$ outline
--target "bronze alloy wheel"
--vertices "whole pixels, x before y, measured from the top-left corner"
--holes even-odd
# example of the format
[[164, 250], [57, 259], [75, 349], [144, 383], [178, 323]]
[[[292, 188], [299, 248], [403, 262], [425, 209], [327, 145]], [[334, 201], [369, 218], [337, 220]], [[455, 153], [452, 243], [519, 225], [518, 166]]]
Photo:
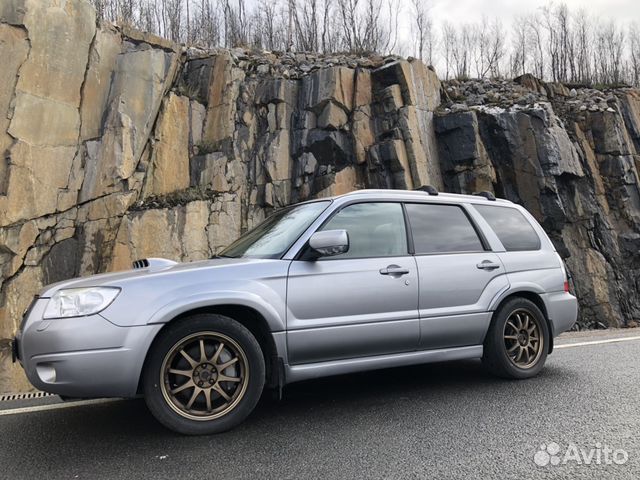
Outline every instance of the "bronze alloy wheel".
[[505, 324], [503, 336], [508, 357], [515, 366], [522, 369], [530, 369], [536, 365], [542, 354], [544, 347], [544, 335], [541, 334], [542, 330], [538, 317], [528, 310], [523, 308], [519, 308], [510, 314]]
[[206, 421], [222, 417], [234, 409], [246, 392], [250, 373], [246, 354], [236, 341], [221, 333], [205, 331], [192, 334], [180, 340], [167, 353], [162, 364], [160, 383], [162, 394], [168, 405], [181, 416], [191, 420]]

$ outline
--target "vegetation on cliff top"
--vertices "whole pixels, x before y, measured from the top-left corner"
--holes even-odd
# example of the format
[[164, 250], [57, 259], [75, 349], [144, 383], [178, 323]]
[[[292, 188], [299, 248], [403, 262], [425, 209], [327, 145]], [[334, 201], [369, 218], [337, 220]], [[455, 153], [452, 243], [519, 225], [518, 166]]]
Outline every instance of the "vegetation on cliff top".
[[497, 17], [491, 19], [484, 17], [476, 22], [455, 24], [449, 23], [435, 24], [431, 11], [434, 0], [234, 0], [90, 0], [96, 8], [98, 17], [162, 36], [177, 42], [206, 47], [241, 47], [280, 51], [365, 54], [375, 52], [414, 56], [436, 67], [441, 78], [450, 79], [517, 77], [527, 72], [546, 80], [586, 84], [621, 84], [640, 85], [640, 27], [636, 21], [622, 24], [590, 14], [586, 9], [570, 10], [565, 3], [548, 3], [545, 7], [512, 19], [508, 25]]

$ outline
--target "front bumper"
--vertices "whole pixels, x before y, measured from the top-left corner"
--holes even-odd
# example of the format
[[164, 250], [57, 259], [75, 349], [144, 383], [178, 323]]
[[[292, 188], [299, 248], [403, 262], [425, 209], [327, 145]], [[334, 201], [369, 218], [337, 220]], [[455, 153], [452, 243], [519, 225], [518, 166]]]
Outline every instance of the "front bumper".
[[48, 299], [37, 299], [14, 342], [17, 356], [30, 382], [40, 390], [65, 396], [78, 397], [130, 397], [136, 395], [138, 383], [148, 348], [162, 325], [145, 325], [133, 327], [117, 326], [98, 314], [83, 317], [51, 320], [42, 320], [42, 315]]

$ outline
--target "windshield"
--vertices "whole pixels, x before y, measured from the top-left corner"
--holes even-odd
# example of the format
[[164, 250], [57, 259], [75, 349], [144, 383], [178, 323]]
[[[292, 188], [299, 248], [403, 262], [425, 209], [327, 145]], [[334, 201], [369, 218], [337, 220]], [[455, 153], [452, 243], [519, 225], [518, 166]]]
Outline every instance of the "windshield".
[[242, 236], [223, 251], [219, 256], [235, 258], [243, 257], [260, 258], [280, 258], [328, 205], [330, 201], [321, 201], [297, 205], [280, 210], [269, 217], [259, 225]]

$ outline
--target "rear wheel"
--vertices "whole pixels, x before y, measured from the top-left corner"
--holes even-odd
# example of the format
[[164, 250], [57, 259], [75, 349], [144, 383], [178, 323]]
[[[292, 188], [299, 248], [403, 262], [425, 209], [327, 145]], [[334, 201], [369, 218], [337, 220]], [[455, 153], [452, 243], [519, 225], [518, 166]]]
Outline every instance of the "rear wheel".
[[542, 369], [546, 360], [550, 339], [548, 326], [544, 315], [534, 303], [524, 298], [513, 298], [500, 307], [494, 314], [491, 324], [484, 343], [484, 351], [483, 362], [491, 373], [501, 377], [519, 379], [529, 378], [538, 374]]
[[157, 419], [168, 428], [183, 434], [205, 434], [218, 433], [234, 427], [246, 418], [258, 402], [264, 385], [265, 367], [262, 351], [254, 336], [244, 326], [230, 318], [220, 315], [203, 314], [186, 318], [168, 326], [154, 344], [146, 365], [143, 379], [145, 399], [150, 410]]

